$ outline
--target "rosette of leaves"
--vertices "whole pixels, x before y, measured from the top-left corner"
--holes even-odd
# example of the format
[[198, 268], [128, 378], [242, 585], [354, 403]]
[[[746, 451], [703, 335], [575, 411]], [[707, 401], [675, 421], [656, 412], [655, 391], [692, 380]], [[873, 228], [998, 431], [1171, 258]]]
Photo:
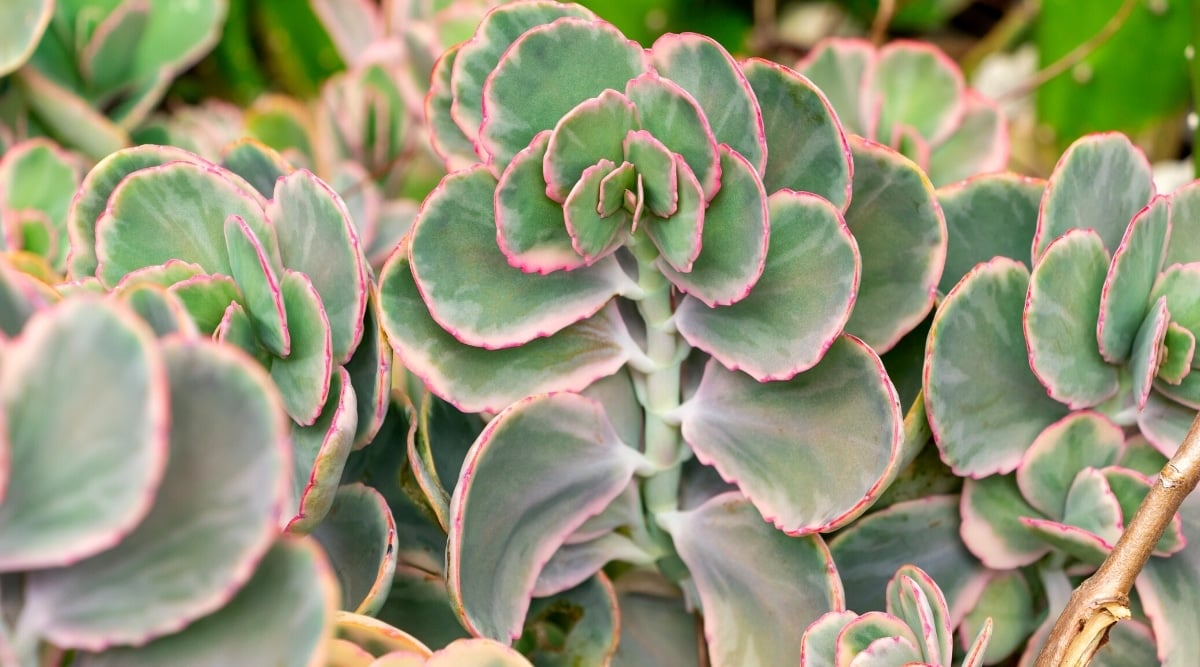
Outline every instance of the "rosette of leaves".
[[[946, 600], [936, 582], [917, 566], [904, 565], [887, 584], [886, 611], [868, 612], [860, 615], [850, 611], [838, 611], [827, 613], [815, 621], [805, 630], [801, 644], [800, 667], [813, 667], [852, 664], [866, 667], [917, 664], [939, 667], [950, 667], [953, 657], [953, 634]], [[984, 664], [984, 653], [992, 632], [992, 624], [989, 618], [959, 663], [963, 667], [977, 667]]]
[[[39, 5], [39, 24], [46, 28], [26, 62], [12, 74], [18, 104], [28, 112], [27, 122], [57, 139], [64, 145], [96, 160], [130, 143], [129, 133], [158, 105], [174, 78], [208, 52], [218, 41], [228, 8], [227, 0], [205, 0], [183, 3], [172, 0], [82, 0], [74, 2], [40, 3], [25, 0], [7, 5], [3, 12], [27, 12]], [[11, 41], [4, 39], [4, 48], [27, 54], [29, 33]], [[2, 21], [5, 31], [24, 24]]]
[[172, 334], [160, 338], [133, 308], [118, 299], [83, 294], [59, 301], [57, 293], [0, 260], [0, 611], [0, 662], [10, 665], [71, 665], [214, 665], [249, 660], [257, 664], [309, 665], [322, 660], [329, 642], [338, 588], [328, 561], [312, 539], [278, 536], [291, 474], [287, 418], [278, 392], [264, 370], [241, 351], [191, 336]]
[[[459, 410], [497, 415], [450, 470], [459, 481], [427, 493], [430, 507], [449, 537], [446, 576], [453, 604], [468, 632], [506, 642], [520, 636], [531, 595], [550, 595], [583, 582], [609, 560], [641, 565], [682, 559], [673, 576], [689, 581], [690, 600], [703, 608], [713, 664], [738, 664], [748, 640], [769, 665], [798, 660], [800, 632], [815, 616], [840, 604], [825, 545], [813, 533], [839, 528], [867, 509], [906, 457], [898, 398], [873, 348], [887, 349], [928, 314], [945, 252], [945, 226], [928, 181], [909, 160], [871, 141], [846, 139], [819, 90], [787, 68], [756, 59], [739, 64], [715, 42], [699, 35], [667, 35], [646, 51], [578, 5], [526, 1], [494, 8], [469, 40], [441, 56], [427, 104], [435, 146], [448, 164], [471, 165], [442, 179], [379, 277], [384, 325], [404, 367]], [[694, 457], [726, 481], [686, 507], [680, 503], [681, 462]], [[732, 578], [744, 595], [721, 592]]]
[[[968, 549], [988, 568], [1006, 574], [991, 576], [965, 626], [979, 623], [978, 615], [988, 613], [1013, 620], [998, 630], [988, 653], [989, 663], [1000, 659], [1024, 645], [1030, 633], [1038, 630], [1038, 641], [1028, 643], [1024, 660], [1033, 660], [1056, 617], [1049, 616], [1040, 631], [1037, 624], [1038, 597], [1020, 569], [1035, 564], [1042, 579], [1089, 573], [1106, 558], [1151, 487], [1151, 479], [1168, 459], [1139, 436], [1127, 441], [1123, 429], [1094, 411], [1076, 411], [1045, 429], [1032, 444], [1014, 473], [966, 480], [961, 499], [961, 536]], [[1154, 560], [1170, 557], [1186, 546], [1178, 514], [1153, 550]]]
[[67, 210], [82, 177], [82, 160], [45, 138], [37, 138], [17, 143], [0, 156], [0, 252], [22, 253], [28, 270], [34, 269], [45, 280], [52, 283], [64, 273], [69, 242], [66, 227]]
[[68, 272], [81, 286], [124, 293], [147, 286], [160, 287], [189, 317], [199, 334], [244, 349], [268, 370], [293, 424], [295, 483], [290, 529], [308, 532], [329, 510], [349, 450], [368, 444], [379, 428], [387, 406], [390, 354], [379, 327], [370, 275], [356, 231], [340, 198], [325, 184], [306, 170], [293, 170], [274, 153], [247, 142], [225, 156], [228, 169], [176, 148], [148, 145], [122, 150], [101, 161], [85, 178], [67, 216], [71, 247]]
[[392, 74], [380, 63], [371, 63], [328, 79], [318, 100], [308, 103], [280, 95], [265, 95], [244, 110], [218, 100], [209, 100], [195, 107], [184, 107], [154, 117], [134, 135], [139, 142], [175, 145], [218, 162], [227, 154], [253, 150], [240, 145], [251, 139], [280, 154], [271, 159], [311, 170], [336, 190], [345, 202], [371, 265], [377, 269], [410, 226], [418, 205], [415, 200], [425, 195], [442, 172], [427, 150], [419, 146], [420, 128], [409, 119]]
[[879, 48], [862, 39], [831, 38], [818, 43], [795, 68], [815, 83], [828, 97], [847, 131], [890, 145], [919, 164], [937, 186], [948, 184], [977, 174], [1001, 170], [1007, 163], [1009, 151], [1008, 131], [1003, 113], [995, 103], [966, 85], [958, 65], [932, 44], [903, 40], [893, 41]]
[[[1072, 410], [1093, 409], [1123, 427], [1135, 427], [1167, 457], [1174, 452], [1195, 415], [1197, 378], [1191, 375], [1195, 339], [1200, 323], [1193, 314], [1200, 257], [1193, 230], [1200, 188], [1193, 183], [1169, 195], [1155, 195], [1148, 162], [1123, 135], [1105, 134], [1081, 138], [1062, 156], [1043, 193], [1029, 255], [1014, 258], [1002, 256], [975, 265], [950, 292], [935, 316], [927, 353], [925, 391], [930, 425], [944, 459], [957, 474], [976, 478], [1016, 470], [1037, 435]], [[1026, 226], [997, 229], [997, 237], [1028, 234]], [[1032, 272], [1019, 260], [1032, 258]]]
[[[1200, 405], [1190, 395], [1196, 323], [1190, 315], [1197, 291], [1188, 285], [1200, 259], [1193, 211], [1200, 189], [1193, 183], [1168, 196], [1156, 195], [1146, 159], [1120, 134], [1086, 136], [1068, 148], [1044, 187], [1035, 223], [995, 227], [993, 243], [1001, 255], [973, 266], [949, 293], [934, 318], [927, 349], [924, 389], [930, 426], [943, 460], [959, 475], [970, 478], [963, 492], [963, 538], [986, 564], [1014, 568], [1035, 560], [1070, 573], [1091, 568], [1106, 552], [1148, 487], [1148, 478], [1176, 450]], [[1160, 655], [1177, 654], [1181, 635], [1159, 609], [1164, 600], [1177, 600], [1182, 593], [1160, 579], [1142, 577], [1137, 588], [1154, 628]], [[1029, 184], [989, 179], [987, 188], [970, 183], [955, 195], [957, 210], [971, 210], [967, 200], [989, 198], [1000, 211], [1030, 197]], [[1175, 523], [1148, 570], [1183, 544]], [[972, 235], [978, 259], [986, 256], [986, 234]], [[1129, 432], [1139, 433], [1137, 445], [1123, 444]]]

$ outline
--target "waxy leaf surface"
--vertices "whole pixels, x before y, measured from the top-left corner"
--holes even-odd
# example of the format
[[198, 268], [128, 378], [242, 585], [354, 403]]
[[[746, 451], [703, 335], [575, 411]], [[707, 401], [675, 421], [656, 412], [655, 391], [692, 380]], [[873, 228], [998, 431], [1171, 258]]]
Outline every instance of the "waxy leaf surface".
[[426, 200], [411, 233], [412, 272], [435, 320], [456, 338], [469, 345], [492, 349], [515, 346], [556, 332], [595, 313], [615, 295], [632, 285], [613, 258], [584, 269], [547, 275], [528, 274], [510, 265], [496, 244], [496, 225], [492, 200], [497, 181], [483, 168], [479, 167], [448, 176]]
[[951, 623], [955, 627], [972, 607], [985, 582], [985, 569], [964, 546], [960, 535], [959, 496], [934, 495], [896, 504], [862, 518], [832, 539], [830, 546], [846, 589], [847, 607], [854, 609], [883, 609], [885, 605], [885, 587], [897, 569], [908, 563], [915, 564], [937, 581], [947, 599]]
[[[538, 571], [564, 541], [588, 517], [599, 512], [624, 489], [642, 457], [618, 440], [599, 403], [573, 393], [532, 396], [515, 403], [489, 424], [469, 452], [451, 502], [451, 527], [448, 545], [448, 588], [466, 626], [478, 635], [505, 641], [519, 636]], [[588, 466], [574, 465], [585, 458]]]
[[926, 356], [924, 389], [929, 422], [943, 459], [957, 474], [975, 477], [1012, 471], [1040, 431], [1067, 413], [1066, 407], [1050, 398], [1029, 367], [1021, 317], [1029, 281], [1028, 269], [1013, 260], [998, 257], [971, 270], [946, 298], [935, 315]]
[[282, 667], [316, 667], [328, 641], [337, 604], [337, 584], [325, 556], [313, 541], [285, 538], [276, 542], [259, 564], [253, 576], [231, 601], [218, 611], [197, 621], [178, 633], [166, 636], [140, 647], [120, 647], [98, 654], [83, 654], [76, 657], [76, 663], [84, 667], [165, 667], [184, 664], [194, 667], [224, 667], [231, 664], [278, 665]]
[[714, 39], [694, 33], [662, 35], [649, 50], [649, 60], [659, 74], [678, 85], [692, 96], [703, 110], [717, 142], [728, 146], [746, 159], [761, 176], [765, 167], [767, 146], [761, 112], [753, 91], [741, 70], [731, 56]]
[[1118, 390], [1117, 368], [1107, 363], [1097, 347], [1097, 327], [1109, 258], [1100, 236], [1091, 230], [1072, 229], [1049, 245], [1031, 274], [1024, 315], [1024, 330], [1029, 351], [1029, 365], [1051, 397], [1073, 408], [1092, 407], [1113, 396]]
[[[571, 18], [564, 18], [526, 31], [514, 42], [483, 84], [483, 119], [480, 128], [480, 144], [491, 157], [491, 163], [498, 172], [541, 131], [555, 127], [561, 119], [579, 103], [596, 96], [606, 89], [623, 90], [626, 82], [645, 71], [646, 65], [642, 48], [628, 40], [614, 27], [604, 22]], [[548, 81], [556, 81], [552, 87], [544, 84]], [[460, 51], [460, 59], [467, 57]]]
[[853, 306], [857, 285], [859, 264], [856, 244], [835, 206], [814, 195], [780, 190], [769, 198], [771, 237], [763, 273], [747, 297], [729, 306], [710, 308], [694, 297], [686, 297], [676, 311], [676, 327], [690, 344], [710, 353], [730, 370], [740, 370], [760, 381], [785, 380], [817, 364], [842, 330]]
[[287, 315], [292, 347], [289, 356], [272, 358], [269, 373], [278, 387], [289, 415], [301, 426], [310, 425], [316, 421], [330, 391], [330, 379], [332, 372], [331, 329], [320, 296], [305, 274], [285, 270], [280, 282], [281, 294]]
[[70, 302], [31, 318], [20, 337], [6, 347], [4, 364], [0, 368], [0, 411], [8, 425], [0, 440], [7, 444], [4, 468], [11, 471], [0, 505], [0, 571], [38, 569], [69, 564], [111, 547], [136, 527], [151, 508], [167, 462], [168, 387], [164, 365], [151, 331], [130, 312], [106, 305], [93, 297]]
[[363, 336], [363, 319], [367, 305], [368, 282], [366, 265], [355, 229], [342, 200], [330, 187], [306, 170], [300, 170], [276, 182], [274, 197], [267, 209], [267, 215], [273, 223], [279, 242], [279, 253], [285, 267], [306, 275], [319, 295], [328, 319], [334, 362], [339, 364], [347, 362]]
[[728, 305], [746, 297], [762, 273], [766, 257], [770, 227], [767, 197], [761, 181], [750, 162], [723, 145], [720, 150], [722, 179], [721, 187], [705, 211], [700, 253], [689, 273], [680, 273], [663, 261], [658, 262], [659, 268], [679, 289], [709, 306]]
[[163, 344], [171, 392], [170, 453], [160, 492], [148, 516], [115, 547], [65, 569], [41, 570], [27, 575], [26, 610], [31, 627], [58, 645], [98, 650], [113, 644], [137, 643], [174, 632], [223, 606], [245, 583], [275, 538], [280, 511], [287, 493], [288, 429], [278, 398], [266, 374], [241, 355], [208, 342], [176, 340]]
[[1129, 359], [1141, 326], [1148, 313], [1149, 297], [1161, 270], [1171, 232], [1171, 213], [1168, 198], [1156, 197], [1150, 205], [1134, 216], [1112, 258], [1112, 264], [1104, 284], [1100, 304], [1100, 318], [1097, 331], [1097, 337], [1101, 354], [1112, 363], [1124, 362]]
[[902, 437], [902, 415], [897, 396], [876, 355], [859, 340], [846, 336], [838, 339], [818, 365], [788, 381], [761, 383], [710, 360], [702, 381], [682, 413], [682, 435], [702, 463], [713, 465], [727, 481], [737, 484], [767, 520], [786, 533], [797, 534], [829, 530], [842, 525], [858, 515], [876, 499], [882, 481], [895, 464]]
[[479, 127], [483, 120], [483, 92], [486, 80], [502, 59], [512, 43], [528, 30], [563, 17], [594, 18], [594, 14], [580, 5], [543, 1], [510, 4], [495, 8], [483, 18], [471, 39], [460, 46], [454, 63], [450, 80], [453, 102], [451, 113], [469, 141], [475, 141]]
[[299, 534], [309, 533], [323, 520], [335, 498], [357, 426], [356, 396], [347, 371], [342, 367], [332, 374], [327, 400], [317, 420], [309, 426], [294, 426], [292, 431], [293, 451], [293, 471], [290, 516], [285, 517], [287, 531]]
[[1154, 194], [1150, 165], [1143, 154], [1122, 135], [1111, 133], [1089, 135], [1072, 144], [1060, 159], [1049, 179], [1042, 201], [1037, 230], [1034, 237], [1032, 254], [1036, 262], [1052, 240], [1072, 228], [1094, 229], [1101, 237], [1110, 253], [1116, 252], [1133, 216], [1146, 205]]
[[766, 60], [752, 58], [742, 65], [746, 77], [754, 92], [761, 109], [768, 151], [763, 181], [767, 192], [772, 194], [781, 189], [811, 192], [827, 199], [843, 211], [850, 200], [852, 173], [849, 145], [837, 118], [820, 90], [809, 81], [787, 68]]
[[704, 620], [710, 659], [714, 667], [729, 667], [748, 664], [776, 665], [797, 664], [800, 654], [800, 637], [807, 626], [827, 611], [844, 609], [844, 596], [830, 552], [819, 536], [789, 537], [763, 522], [757, 510], [740, 494], [733, 492], [715, 497], [694, 510], [663, 515], [658, 518], [672, 538], [697, 587], [705, 613]]
[[[106, 285], [113, 286], [125, 275], [137, 269], [177, 259], [198, 264], [208, 273], [230, 275], [231, 271], [224, 236], [224, 221], [228, 215], [237, 215], [247, 222], [261, 241], [270, 233], [259, 204], [226, 176], [223, 170], [187, 162], [176, 162], [160, 166], [142, 169], [124, 179], [113, 192], [107, 209], [96, 223], [96, 252], [99, 263], [97, 274]], [[189, 234], [181, 235], [179, 229], [189, 229]]]
[[589, 319], [570, 326], [554, 335], [513, 348], [490, 350], [464, 345], [440, 327], [430, 316], [410, 272], [406, 246], [402, 245], [386, 264], [380, 278], [380, 291], [382, 322], [388, 338], [404, 366], [426, 382], [433, 391], [466, 412], [498, 411], [522, 397], [544, 391], [581, 390], [599, 378], [615, 373], [629, 358], [631, 341], [613, 304]]
[[312, 533], [328, 556], [341, 590], [340, 608], [361, 614], [376, 615], [385, 601], [390, 589], [396, 565], [397, 538], [395, 524], [385, 499], [371, 487], [356, 483], [340, 486], [325, 517]]
[[846, 327], [847, 332], [860, 337], [880, 353], [887, 351], [924, 318], [931, 308], [946, 257], [947, 245], [946, 224], [931, 184], [917, 166], [901, 155], [879, 144], [857, 137], [850, 137], [854, 166], [853, 199], [844, 217], [857, 242], [861, 256], [861, 279], [854, 311]]

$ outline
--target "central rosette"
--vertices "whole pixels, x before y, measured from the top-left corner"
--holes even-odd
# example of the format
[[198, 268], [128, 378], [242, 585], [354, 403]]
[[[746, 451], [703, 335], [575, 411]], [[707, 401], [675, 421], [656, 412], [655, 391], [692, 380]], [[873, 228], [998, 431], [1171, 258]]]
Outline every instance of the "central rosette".
[[[512, 265], [527, 271], [545, 273], [591, 265], [641, 233], [657, 247], [662, 261], [680, 273], [689, 273], [700, 252], [706, 206], [720, 188], [722, 155], [706, 118], [693, 97], [677, 85], [650, 72], [630, 80], [623, 93], [610, 89], [577, 105], [551, 129], [538, 133], [528, 147], [518, 153], [501, 175], [496, 196], [496, 213], [499, 243]], [[547, 244], [557, 226], [560, 243]], [[545, 194], [529, 192], [535, 182]]]

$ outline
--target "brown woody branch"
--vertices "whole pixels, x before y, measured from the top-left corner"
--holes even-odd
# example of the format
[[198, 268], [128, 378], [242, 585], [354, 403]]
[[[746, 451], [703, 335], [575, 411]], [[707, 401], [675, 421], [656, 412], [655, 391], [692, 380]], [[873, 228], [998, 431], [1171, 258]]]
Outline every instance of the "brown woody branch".
[[1112, 624], [1129, 617], [1129, 594], [1139, 573], [1143, 568], [1160, 538], [1185, 499], [1200, 480], [1200, 415], [1197, 416], [1176, 453], [1166, 465], [1108, 557], [1095, 573], [1076, 589], [1056, 623], [1036, 662], [1036, 667], [1082, 667], [1088, 664], [1096, 651], [1104, 643]]

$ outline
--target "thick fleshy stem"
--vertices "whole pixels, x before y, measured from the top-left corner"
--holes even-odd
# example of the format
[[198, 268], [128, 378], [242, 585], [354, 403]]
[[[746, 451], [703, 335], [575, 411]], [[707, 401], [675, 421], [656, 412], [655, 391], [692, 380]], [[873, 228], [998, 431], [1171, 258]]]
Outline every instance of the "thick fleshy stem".
[[644, 483], [644, 500], [651, 515], [672, 511], [678, 508], [678, 488], [680, 479], [682, 442], [678, 423], [670, 415], [680, 404], [680, 370], [686, 344], [677, 336], [672, 317], [671, 284], [653, 263], [659, 253], [643, 235], [631, 248], [638, 262], [638, 282], [644, 293], [637, 306], [646, 326], [646, 355], [655, 364], [653, 369], [643, 374], [644, 391], [641, 397], [645, 411], [644, 441], [646, 457], [659, 469]]

